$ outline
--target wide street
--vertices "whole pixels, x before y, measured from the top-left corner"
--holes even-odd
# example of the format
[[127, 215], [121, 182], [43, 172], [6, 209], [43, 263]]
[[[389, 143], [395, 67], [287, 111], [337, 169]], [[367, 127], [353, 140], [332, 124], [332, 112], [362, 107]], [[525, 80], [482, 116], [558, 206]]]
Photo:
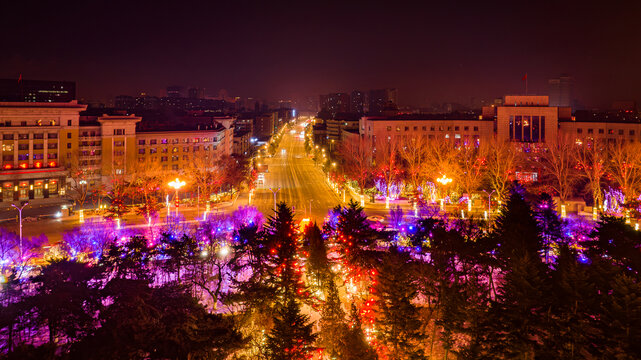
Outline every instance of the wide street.
[[[304, 128], [300, 125], [294, 125], [295, 133], [290, 133], [288, 129], [283, 135], [278, 149], [273, 157], [259, 159], [261, 163], [267, 165], [268, 170], [264, 174], [264, 183], [258, 184], [250, 202], [248, 191], [243, 191], [235, 201], [214, 207], [211, 211], [231, 212], [239, 206], [250, 204], [258, 208], [267, 217], [273, 214], [274, 204], [274, 191], [276, 195], [276, 202], [285, 202], [294, 210], [296, 219], [310, 218], [310, 220], [322, 223], [329, 210], [340, 204], [344, 204], [342, 192], [340, 195], [330, 187], [325, 175], [319, 166], [305, 154], [304, 141], [299, 135]], [[59, 210], [59, 205], [34, 205], [27, 206], [24, 215], [23, 231], [25, 237], [37, 236], [43, 234], [47, 235], [52, 244], [62, 239], [62, 233], [70, 230], [79, 225], [77, 215], [59, 218], [47, 218], [35, 221], [37, 215], [53, 214]], [[385, 216], [388, 212], [382, 203], [372, 204], [366, 203], [366, 211], [368, 215], [380, 215]], [[139, 227], [146, 222], [142, 217], [130, 214], [122, 218], [122, 225]], [[196, 208], [182, 207], [179, 209], [187, 221], [194, 221], [197, 217]], [[17, 232], [18, 228], [17, 220], [3, 221], [0, 226]], [[14, 219], [18, 212], [10, 207], [1, 212], [4, 218]], [[165, 213], [164, 208], [160, 214], [159, 225], [163, 224]], [[349, 201], [351, 197], [347, 191], [345, 200]], [[205, 210], [201, 206], [200, 215]]]
[[267, 216], [273, 214], [274, 202], [274, 192], [276, 192], [276, 202], [285, 202], [294, 209], [297, 218], [307, 217], [320, 223], [327, 214], [329, 209], [341, 204], [342, 199], [332, 190], [327, 181], [324, 174], [305, 153], [304, 146], [304, 141], [299, 135], [303, 128], [299, 125], [294, 125], [295, 134], [286, 131], [282, 137], [279, 148], [273, 157], [259, 159], [263, 164], [267, 165], [268, 170], [264, 175], [264, 184], [258, 184], [251, 202]]

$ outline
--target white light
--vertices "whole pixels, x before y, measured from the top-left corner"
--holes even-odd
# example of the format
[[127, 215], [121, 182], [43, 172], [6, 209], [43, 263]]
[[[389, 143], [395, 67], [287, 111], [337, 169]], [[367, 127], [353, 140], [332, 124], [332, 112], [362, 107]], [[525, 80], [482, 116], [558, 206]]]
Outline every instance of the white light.
[[203, 257], [207, 257], [208, 256], [208, 252], [207, 250], [203, 250], [201, 253], [202, 258]]
[[219, 253], [219, 255], [223, 257], [229, 255], [230, 250], [228, 246], [224, 245], [220, 248]]
[[62, 211], [61, 213], [60, 211], [56, 213], [55, 216], [57, 218], [61, 218], [62, 216]]

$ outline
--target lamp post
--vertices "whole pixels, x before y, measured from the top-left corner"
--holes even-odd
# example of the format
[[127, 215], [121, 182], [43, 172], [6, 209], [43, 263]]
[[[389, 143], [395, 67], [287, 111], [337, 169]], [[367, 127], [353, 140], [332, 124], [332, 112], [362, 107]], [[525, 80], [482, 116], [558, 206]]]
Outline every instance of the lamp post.
[[[446, 188], [453, 180], [454, 179], [449, 178], [444, 174], [443, 173], [442, 177], [436, 179], [436, 181], [444, 186], [444, 192]], [[443, 196], [443, 198], [441, 202], [441, 210], [444, 210], [444, 200], [445, 196]]]
[[497, 190], [493, 190], [489, 193], [485, 190], [482, 191], [488, 195], [488, 215], [491, 215], [491, 198], [492, 194]]
[[19, 246], [20, 258], [22, 261], [23, 257], [23, 234], [22, 215], [22, 211], [28, 204], [28, 202], [26, 202], [20, 207], [19, 207], [14, 204], [11, 205], [18, 210], [19, 214]]
[[176, 217], [178, 214], [178, 200], [179, 202], [178, 191], [179, 189], [186, 184], [184, 181], [179, 180], [179, 178], [176, 178], [176, 179], [168, 183], [169, 186], [175, 189], [176, 212]]
[[272, 191], [274, 199], [274, 210], [276, 213], [277, 207], [276, 203], [277, 199], [277, 194], [280, 190], [280, 186], [279, 188], [275, 190], [271, 188], [270, 187], [270, 191]]

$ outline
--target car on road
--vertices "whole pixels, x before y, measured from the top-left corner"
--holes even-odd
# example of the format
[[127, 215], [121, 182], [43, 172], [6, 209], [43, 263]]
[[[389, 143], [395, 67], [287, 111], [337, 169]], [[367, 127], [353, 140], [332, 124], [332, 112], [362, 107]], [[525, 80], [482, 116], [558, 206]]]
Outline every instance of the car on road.
[[384, 222], [385, 220], [386, 219], [382, 216], [376, 215], [371, 215], [373, 216], [369, 216], [366, 218], [370, 221], [379, 222]]

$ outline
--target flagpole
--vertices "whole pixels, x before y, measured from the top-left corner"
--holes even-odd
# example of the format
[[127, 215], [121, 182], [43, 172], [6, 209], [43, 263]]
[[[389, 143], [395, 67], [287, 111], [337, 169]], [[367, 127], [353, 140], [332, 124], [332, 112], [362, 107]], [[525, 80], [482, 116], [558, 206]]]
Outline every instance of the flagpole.
[[528, 94], [528, 77], [526, 72], [525, 78], [526, 92], [526, 97]]

